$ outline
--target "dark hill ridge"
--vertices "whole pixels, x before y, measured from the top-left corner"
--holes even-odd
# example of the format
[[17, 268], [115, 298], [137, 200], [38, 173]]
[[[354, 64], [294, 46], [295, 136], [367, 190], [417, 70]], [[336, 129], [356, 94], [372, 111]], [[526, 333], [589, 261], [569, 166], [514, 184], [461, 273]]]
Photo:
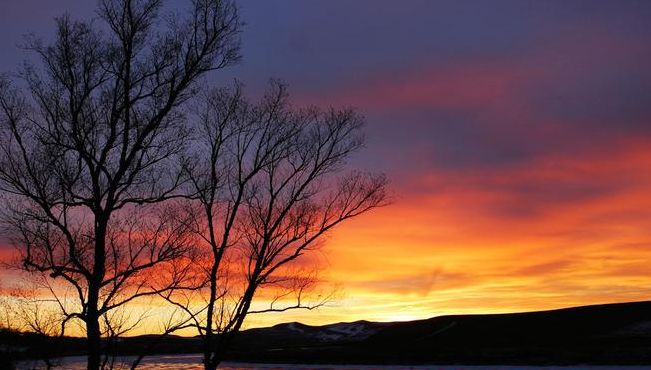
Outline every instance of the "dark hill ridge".
[[[294, 323], [278, 325], [268, 328], [244, 331], [232, 356], [239, 359], [270, 361], [376, 363], [455, 363], [480, 364], [651, 364], [651, 301], [627, 303], [597, 305], [544, 311], [506, 314], [453, 315], [406, 322], [378, 323], [364, 321], [317, 326], [310, 326]], [[330, 335], [334, 332], [356, 332], [364, 335]]]
[[523, 344], [528, 343], [537, 344], [566, 342], [582, 339], [605, 337], [637, 337], [651, 338], [651, 309], [651, 301], [641, 302], [597, 305], [533, 312], [501, 314], [463, 315], [442, 316], [423, 320], [397, 323], [380, 331], [369, 339], [370, 343], [383, 343], [389, 341], [407, 341], [411, 344], [415, 343], [460, 344], [480, 343], [489, 338], [491, 344], [504, 343]]
[[235, 344], [237, 348], [243, 348], [256, 349], [273, 347], [274, 348], [294, 346], [312, 346], [355, 343], [362, 342], [377, 333], [382, 329], [394, 324], [364, 321], [355, 321], [357, 322], [331, 324], [320, 326], [311, 326], [296, 322], [278, 324], [272, 327], [251, 329], [243, 331], [238, 337]]
[[[268, 327], [245, 330], [238, 337], [227, 357], [231, 360], [253, 362], [313, 363], [456, 364], [530, 364], [534, 365], [607, 364], [613, 365], [636, 364], [651, 365], [651, 301], [588, 306], [545, 311], [507, 314], [452, 315], [414, 321], [386, 323], [363, 321], [316, 326], [311, 326], [293, 322]], [[20, 334], [0, 331], [0, 352], [8, 348], [21, 348], [21, 357], [44, 357], [83, 354], [84, 342], [79, 338], [50, 338], [29, 334]], [[201, 348], [198, 338], [169, 336], [161, 340], [154, 336], [123, 338], [114, 348], [120, 354], [135, 354], [149, 348], [155, 353], [197, 353]], [[50, 349], [52, 353], [44, 353], [43, 349]]]

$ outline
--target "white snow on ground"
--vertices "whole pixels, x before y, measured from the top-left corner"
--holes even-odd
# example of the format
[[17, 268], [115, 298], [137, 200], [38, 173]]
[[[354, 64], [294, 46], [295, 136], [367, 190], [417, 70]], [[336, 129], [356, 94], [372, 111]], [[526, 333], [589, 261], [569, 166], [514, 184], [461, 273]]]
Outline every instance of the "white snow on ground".
[[344, 339], [357, 341], [366, 339], [377, 332], [379, 328], [369, 326], [368, 324], [360, 322], [353, 323], [343, 323], [324, 326], [316, 335], [319, 340], [324, 342], [333, 341], [344, 340]]
[[364, 322], [354, 322], [350, 323], [342, 323], [327, 325], [319, 327], [315, 327], [303, 326], [297, 323], [292, 323], [286, 324], [286, 329], [292, 331], [314, 338], [322, 342], [326, 342], [344, 340], [349, 340], [353, 341], [364, 340], [377, 332], [380, 328], [371, 326]]

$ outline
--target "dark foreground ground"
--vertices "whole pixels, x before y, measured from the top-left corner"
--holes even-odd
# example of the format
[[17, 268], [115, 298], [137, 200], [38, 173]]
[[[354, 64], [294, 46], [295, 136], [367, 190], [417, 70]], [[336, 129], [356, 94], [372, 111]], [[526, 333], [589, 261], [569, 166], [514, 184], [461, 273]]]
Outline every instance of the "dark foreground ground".
[[[269, 328], [253, 329], [242, 332], [228, 358], [232, 361], [297, 363], [398, 364], [460, 364], [569, 365], [583, 364], [602, 365], [651, 365], [651, 302], [629, 303], [590, 306], [538, 312], [491, 315], [455, 315], [408, 322], [380, 323], [363, 321], [322, 326], [309, 326], [296, 323], [280, 324]], [[84, 341], [77, 338], [52, 338], [0, 331], [0, 358], [8, 359], [7, 349], [13, 351], [12, 358], [39, 358], [84, 354]], [[151, 335], [124, 339], [112, 348], [123, 356], [148, 351], [152, 353], [196, 353], [201, 350], [198, 339], [171, 336], [161, 340]]]

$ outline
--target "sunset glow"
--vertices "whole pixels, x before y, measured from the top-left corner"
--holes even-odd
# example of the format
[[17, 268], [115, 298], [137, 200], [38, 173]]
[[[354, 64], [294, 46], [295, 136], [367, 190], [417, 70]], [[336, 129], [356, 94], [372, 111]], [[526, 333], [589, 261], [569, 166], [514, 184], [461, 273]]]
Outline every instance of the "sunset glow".
[[[316, 311], [292, 311], [249, 317], [246, 327], [266, 326], [289, 321], [317, 324], [356, 320], [403, 321], [450, 314], [530, 311], [592, 304], [647, 300], [651, 297], [651, 58], [651, 2], [552, 1], [413, 1], [397, 10], [397, 1], [321, 2], [287, 1], [276, 6], [249, 1], [242, 2], [242, 14], [248, 25], [243, 35], [243, 63], [209, 80], [227, 84], [234, 76], [244, 81], [246, 95], [259, 96], [269, 77], [287, 81], [294, 106], [353, 107], [365, 116], [368, 143], [351, 164], [387, 174], [393, 203], [341, 225], [330, 233], [316, 254], [299, 263], [320, 265], [322, 288], [336, 298]], [[36, 0], [6, 3], [0, 17], [1, 72], [11, 70], [25, 56], [13, 47], [19, 40], [14, 36], [30, 32], [43, 33], [52, 28], [51, 18], [67, 8], [77, 17], [91, 14], [94, 4], [71, 0], [33, 16], [30, 9]], [[4, 240], [0, 249], [2, 261], [11, 258], [9, 242]], [[3, 289], [18, 276], [10, 271], [2, 271]], [[158, 302], [152, 316], [169, 308]], [[159, 324], [152, 320], [142, 333]]]

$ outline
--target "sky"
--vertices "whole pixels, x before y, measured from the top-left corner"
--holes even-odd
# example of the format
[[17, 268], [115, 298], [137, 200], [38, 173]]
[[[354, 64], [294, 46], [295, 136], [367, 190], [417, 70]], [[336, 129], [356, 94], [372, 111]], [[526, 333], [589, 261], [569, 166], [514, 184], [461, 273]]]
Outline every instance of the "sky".
[[[351, 165], [388, 174], [394, 199], [393, 204], [345, 224], [330, 235], [318, 257], [324, 265], [324, 278], [341, 292], [338, 301], [317, 311], [287, 314], [252, 320], [252, 326], [284, 321], [300, 321], [313, 324], [358, 320], [405, 320], [446, 314], [527, 311], [587, 304], [646, 300], [651, 292], [651, 107], [651, 2], [618, 0], [506, 1], [355, 0], [308, 1], [294, 0], [262, 1], [247, 0], [239, 3], [245, 23], [241, 64], [210, 78], [219, 85], [238, 77], [252, 96], [262, 92], [271, 77], [287, 82], [296, 106], [354, 107], [366, 117], [367, 147], [353, 159]], [[53, 30], [53, 17], [65, 11], [76, 17], [92, 16], [95, 3], [83, 0], [0, 0], [0, 71], [12, 71], [25, 56], [16, 46], [24, 33], [46, 35]]]

